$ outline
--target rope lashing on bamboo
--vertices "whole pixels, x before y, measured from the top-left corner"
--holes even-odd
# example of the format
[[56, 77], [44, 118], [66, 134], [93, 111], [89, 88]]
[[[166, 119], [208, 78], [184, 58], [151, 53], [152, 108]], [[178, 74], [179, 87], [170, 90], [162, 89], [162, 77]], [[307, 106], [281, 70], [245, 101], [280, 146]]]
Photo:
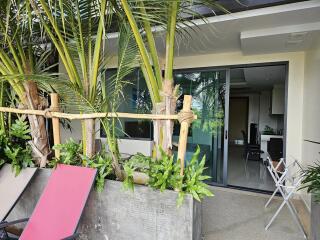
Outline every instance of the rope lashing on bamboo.
[[180, 124], [184, 122], [188, 123], [189, 126], [195, 119], [195, 116], [193, 112], [191, 110], [189, 111], [185, 111], [183, 110], [178, 113], [178, 120]]
[[51, 107], [44, 110], [44, 117], [47, 118], [52, 118], [52, 112], [59, 112], [59, 108], [57, 107]]

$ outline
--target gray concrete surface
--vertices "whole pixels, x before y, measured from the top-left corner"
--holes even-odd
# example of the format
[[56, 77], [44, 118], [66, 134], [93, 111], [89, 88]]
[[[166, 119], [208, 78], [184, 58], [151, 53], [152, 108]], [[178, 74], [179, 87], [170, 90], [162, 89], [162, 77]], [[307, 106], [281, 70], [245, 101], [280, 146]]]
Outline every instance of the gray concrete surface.
[[[121, 182], [113, 181], [107, 181], [104, 192], [100, 193], [94, 191], [91, 193], [79, 225], [80, 240], [175, 240], [179, 239], [188, 240], [201, 240], [201, 204], [191, 198], [191, 196], [186, 196], [184, 204], [179, 208], [177, 208], [176, 201], [178, 193], [173, 191], [165, 191], [161, 193], [145, 186], [136, 186], [134, 192], [130, 191], [123, 191]], [[18, 219], [30, 216], [46, 184], [50, 174], [50, 170], [39, 169], [30, 183], [24, 194], [8, 217], [9, 220]]]
[[[175, 200], [168, 192], [151, 194], [153, 199], [146, 200], [143, 196], [152, 190], [141, 187], [136, 188], [135, 193], [122, 191], [119, 182], [114, 184], [107, 184], [108, 194], [109, 198], [105, 199], [101, 195], [91, 194], [78, 232], [84, 233], [80, 239], [100, 240], [127, 239], [146, 239], [150, 240], [159, 239], [173, 239], [177, 240], [192, 239], [183, 234], [198, 236], [200, 231], [192, 233], [190, 226], [194, 223], [194, 229], [198, 229], [201, 224], [201, 216], [194, 212], [199, 211], [201, 205], [196, 205], [191, 211], [182, 213], [181, 209], [176, 212]], [[299, 240], [303, 238], [286, 207], [281, 212], [279, 216], [267, 232], [263, 229], [280, 204], [282, 199], [274, 200], [269, 208], [265, 210], [264, 206], [269, 196], [231, 189], [212, 187], [215, 197], [205, 199], [202, 204], [202, 233], [205, 240]], [[9, 219], [15, 219], [30, 216], [50, 173], [47, 169], [37, 172], [28, 189], [24, 193], [19, 203], [10, 214]], [[303, 207], [299, 207], [297, 211], [307, 219], [309, 215], [302, 212]], [[193, 213], [198, 219], [191, 224], [190, 217]], [[119, 192], [117, 196], [110, 194], [114, 191]], [[154, 206], [151, 202], [157, 202], [158, 208]], [[174, 215], [168, 215], [173, 212], [177, 213]], [[120, 199], [123, 201], [119, 207]], [[130, 232], [136, 234], [129, 236]], [[177, 217], [182, 221], [177, 221]]]
[[[269, 195], [259, 194], [236, 190], [214, 187], [216, 188], [212, 188], [215, 195], [214, 197], [204, 200], [203, 205], [203, 232], [205, 240], [303, 240], [304, 238], [293, 220], [289, 211], [286, 206], [281, 212], [278, 217], [268, 230], [265, 232], [265, 226], [273, 215], [278, 207], [281, 203], [281, 199], [279, 198], [273, 201], [271, 205], [266, 210], [264, 206], [268, 199]], [[302, 208], [297, 208], [300, 215], [304, 215]]]

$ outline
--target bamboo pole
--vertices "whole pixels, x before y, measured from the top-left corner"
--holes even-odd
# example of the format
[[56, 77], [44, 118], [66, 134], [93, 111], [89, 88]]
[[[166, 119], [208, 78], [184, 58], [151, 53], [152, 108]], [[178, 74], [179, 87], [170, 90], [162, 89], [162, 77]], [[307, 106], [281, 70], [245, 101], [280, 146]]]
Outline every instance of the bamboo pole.
[[95, 154], [95, 119], [85, 119], [85, 128], [86, 134], [85, 138], [86, 146], [86, 156], [90, 158], [92, 158]]
[[[78, 114], [66, 113], [51, 111], [50, 109], [46, 110], [39, 110], [21, 109], [2, 107], [0, 107], [0, 112], [6, 112], [20, 114], [25, 114], [43, 116], [47, 118], [62, 118], [72, 120], [81, 120], [99, 118], [123, 118], [138, 119], [161, 120], [179, 120], [179, 116], [177, 114], [173, 115], [155, 114], [142, 114], [124, 113], [120, 112], [104, 113], [100, 113]], [[196, 120], [198, 116], [194, 115], [194, 120]]]
[[[59, 118], [53, 117], [52, 119], [53, 133], [54, 145], [60, 144], [61, 142], [60, 129], [60, 125]], [[56, 93], [51, 93], [50, 95], [51, 101], [51, 105], [50, 109], [55, 110], [53, 111], [59, 112], [59, 101], [58, 94]], [[55, 152], [55, 156], [58, 160], [60, 157], [60, 150], [56, 149]]]
[[[192, 113], [191, 108], [192, 97], [189, 94], [184, 96], [183, 110], [178, 114], [174, 114], [169, 115], [165, 114], [137, 114], [117, 112], [107, 113], [97, 113], [81, 114], [63, 113], [59, 112], [59, 103], [57, 94], [51, 94], [51, 105], [50, 109], [43, 110], [21, 109], [4, 107], [0, 107], [0, 112], [4, 112], [20, 114], [43, 116], [44, 117], [53, 119], [54, 144], [60, 144], [60, 130], [59, 119], [62, 118], [72, 120], [90, 120], [98, 118], [125, 118], [138, 119], [161, 120], [179, 120], [181, 125], [180, 130], [180, 134], [178, 150], [178, 159], [180, 160], [181, 168], [180, 174], [183, 175], [184, 173], [184, 163], [186, 151], [188, 134], [189, 127], [191, 122], [197, 119], [197, 116]], [[134, 177], [135, 182], [140, 183], [145, 183], [147, 180], [146, 174], [136, 173], [135, 172]], [[55, 151], [56, 157], [60, 156], [60, 152]]]
[[[180, 160], [181, 167], [180, 174], [182, 177], [184, 173], [184, 163], [186, 151], [188, 134], [189, 126], [190, 125], [189, 121], [185, 120], [187, 121], [182, 121], [180, 127], [180, 133], [179, 142], [177, 159]], [[191, 107], [192, 97], [189, 95], [185, 95], [184, 98], [183, 107], [182, 112], [186, 112], [187, 113], [191, 111]]]

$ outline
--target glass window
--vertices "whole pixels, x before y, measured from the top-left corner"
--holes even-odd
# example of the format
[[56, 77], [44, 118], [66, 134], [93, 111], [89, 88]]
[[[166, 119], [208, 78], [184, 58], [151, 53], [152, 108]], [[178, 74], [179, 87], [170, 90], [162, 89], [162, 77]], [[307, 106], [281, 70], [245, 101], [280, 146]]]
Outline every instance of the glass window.
[[[124, 79], [128, 82], [123, 90], [123, 98], [121, 98], [121, 102], [117, 111], [119, 112], [134, 113], [151, 113], [152, 109], [152, 104], [150, 96], [144, 79], [143, 74], [139, 68], [136, 68], [132, 73]], [[118, 126], [118, 135], [122, 138], [148, 139], [152, 139], [153, 131], [151, 122], [147, 120], [123, 119], [119, 119]], [[110, 69], [106, 71], [106, 83], [107, 92], [112, 90], [113, 88], [111, 79], [117, 71], [117, 69]], [[101, 129], [100, 137], [105, 137], [104, 129]]]
[[[192, 104], [193, 111], [197, 114], [198, 118], [191, 126], [189, 132], [186, 157], [186, 161], [189, 161], [198, 146], [200, 147], [200, 157], [206, 156], [207, 175], [212, 176], [212, 181], [220, 183], [223, 179], [222, 169], [223, 171], [223, 143], [225, 98], [226, 82], [226, 70], [195, 70], [176, 70], [174, 76], [175, 84], [179, 85], [179, 96], [177, 106], [178, 111], [182, 109], [183, 101], [183, 97], [185, 94], [192, 95], [193, 99]], [[173, 142], [179, 142], [179, 124], [175, 124]]]

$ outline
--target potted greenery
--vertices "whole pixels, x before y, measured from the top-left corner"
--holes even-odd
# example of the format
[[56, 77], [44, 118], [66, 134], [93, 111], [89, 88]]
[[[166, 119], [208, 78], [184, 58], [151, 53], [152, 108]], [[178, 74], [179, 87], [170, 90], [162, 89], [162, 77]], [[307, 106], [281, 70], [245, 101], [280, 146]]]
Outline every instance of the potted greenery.
[[311, 193], [312, 197], [311, 204], [311, 215], [312, 235], [312, 239], [315, 240], [320, 239], [320, 163], [316, 163], [316, 164], [307, 168], [304, 173], [305, 173], [305, 177], [303, 181], [304, 186], [302, 188], [306, 188], [308, 193]]
[[[198, 147], [192, 158], [186, 165], [184, 175], [180, 176], [180, 163], [174, 156], [170, 156], [162, 150], [160, 159], [155, 159], [138, 153], [129, 159], [122, 159], [120, 163], [126, 176], [123, 182], [114, 180], [116, 176], [112, 168], [112, 156], [104, 149], [91, 158], [84, 155], [82, 145], [72, 139], [63, 144], [57, 145], [53, 148], [61, 150], [61, 157], [55, 161], [51, 161], [50, 167], [54, 167], [58, 163], [98, 168], [95, 189], [90, 195], [83, 217], [79, 226], [80, 239], [105, 239], [105, 235], [110, 239], [178, 239], [201, 240], [201, 199], [213, 195], [204, 181], [210, 177], [203, 175], [205, 162], [205, 157], [200, 159], [200, 148]], [[52, 170], [48, 169], [39, 169], [21, 199], [10, 214], [9, 219], [16, 219], [31, 214], [47, 182]], [[133, 175], [136, 171], [148, 175], [148, 185], [138, 185], [133, 183]]]

